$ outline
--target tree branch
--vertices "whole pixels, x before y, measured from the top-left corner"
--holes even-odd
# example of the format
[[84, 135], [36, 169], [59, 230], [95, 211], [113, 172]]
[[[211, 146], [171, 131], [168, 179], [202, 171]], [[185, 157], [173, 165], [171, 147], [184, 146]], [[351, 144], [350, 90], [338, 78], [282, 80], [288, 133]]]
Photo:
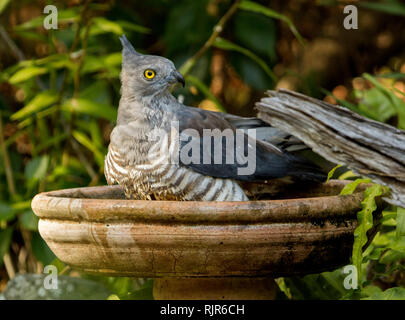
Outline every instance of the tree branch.
[[298, 93], [286, 90], [267, 92], [270, 97], [264, 98], [255, 105], [259, 111], [258, 117], [274, 126], [299, 138], [315, 152], [331, 162], [345, 165], [352, 170], [362, 175], [367, 176], [379, 183], [390, 187], [392, 196], [385, 201], [405, 208], [405, 132], [389, 125], [365, 118], [345, 108], [327, 103]]
[[213, 28], [213, 32], [209, 38], [199, 50], [180, 67], [180, 71], [184, 77], [191, 71], [195, 64], [198, 60], [213, 44], [216, 38], [220, 35], [229, 19], [232, 17], [238, 8], [240, 0], [236, 0], [233, 4], [225, 14]]

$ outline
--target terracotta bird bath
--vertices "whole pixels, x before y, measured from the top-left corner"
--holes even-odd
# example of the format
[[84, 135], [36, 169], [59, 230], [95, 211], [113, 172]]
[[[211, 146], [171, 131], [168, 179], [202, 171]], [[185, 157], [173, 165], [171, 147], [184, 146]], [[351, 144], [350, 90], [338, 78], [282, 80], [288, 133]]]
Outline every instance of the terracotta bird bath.
[[[348, 181], [333, 180], [328, 183], [320, 184], [303, 191], [290, 190], [283, 195], [281, 200], [255, 200], [247, 202], [194, 202], [126, 200], [119, 186], [92, 187], [62, 190], [38, 194], [32, 201], [32, 208], [39, 219], [39, 230], [41, 235], [58, 258], [72, 267], [86, 272], [116, 276], [145, 277], [156, 278], [154, 284], [154, 298], [159, 299], [272, 299], [275, 293], [273, 277], [315, 273], [334, 269], [349, 263], [353, 241], [353, 231], [357, 224], [356, 214], [361, 208], [364, 184], [352, 195], [339, 196], [339, 192]], [[383, 209], [379, 203], [379, 213]]]

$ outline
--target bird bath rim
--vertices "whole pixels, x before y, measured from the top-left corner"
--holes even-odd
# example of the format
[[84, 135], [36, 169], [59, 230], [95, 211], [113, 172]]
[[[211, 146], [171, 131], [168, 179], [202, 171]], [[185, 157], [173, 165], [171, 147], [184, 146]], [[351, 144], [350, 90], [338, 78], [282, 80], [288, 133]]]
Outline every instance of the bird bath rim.
[[[356, 204], [359, 211], [361, 207], [359, 200], [362, 198], [362, 194], [368, 184], [360, 184], [352, 195], [333, 194], [340, 190], [351, 181], [343, 180], [331, 180], [327, 183], [321, 183], [313, 188], [310, 193], [293, 191], [293, 197], [282, 199], [239, 201], [189, 201], [139, 200], [125, 199], [122, 189], [118, 186], [102, 186], [64, 189], [40, 193], [33, 198], [32, 206], [36, 215], [41, 219], [79, 220], [100, 221], [123, 220], [127, 219], [135, 221], [196, 223], [200, 222], [213, 223], [218, 222], [222, 224], [227, 222], [256, 223], [267, 221], [276, 222], [296, 222], [311, 219], [324, 219], [330, 216], [337, 218], [343, 218], [351, 214], [342, 210], [342, 206]], [[86, 207], [87, 210], [78, 210], [79, 206]], [[326, 194], [315, 196], [321, 190]], [[323, 205], [326, 200], [329, 206]]]

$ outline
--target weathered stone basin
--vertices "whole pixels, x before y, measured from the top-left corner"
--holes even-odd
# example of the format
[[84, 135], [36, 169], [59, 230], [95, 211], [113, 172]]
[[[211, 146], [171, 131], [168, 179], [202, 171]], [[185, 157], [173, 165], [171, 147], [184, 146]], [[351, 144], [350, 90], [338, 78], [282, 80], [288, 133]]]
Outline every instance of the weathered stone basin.
[[[228, 288], [251, 287], [253, 291], [270, 292], [271, 285], [264, 278], [319, 272], [334, 269], [349, 262], [353, 240], [353, 232], [357, 223], [356, 214], [361, 208], [364, 186], [360, 186], [354, 195], [338, 196], [346, 181], [333, 180], [299, 192], [293, 190], [285, 195], [283, 200], [260, 200], [245, 202], [194, 202], [126, 200], [119, 186], [92, 187], [62, 190], [38, 194], [32, 201], [32, 208], [39, 219], [39, 230], [41, 235], [58, 258], [72, 267], [86, 272], [118, 276], [164, 278], [155, 283], [155, 296], [166, 298], [184, 296], [192, 298], [187, 290], [187, 286], [205, 288], [210, 292], [214, 290], [211, 282], [221, 283]], [[239, 298], [229, 293], [209, 295], [194, 293], [196, 298], [212, 297]], [[188, 281], [178, 279], [190, 277], [199, 278]], [[260, 297], [271, 297], [262, 292]], [[164, 291], [169, 286], [172, 293]], [[174, 289], [176, 282], [181, 288]]]

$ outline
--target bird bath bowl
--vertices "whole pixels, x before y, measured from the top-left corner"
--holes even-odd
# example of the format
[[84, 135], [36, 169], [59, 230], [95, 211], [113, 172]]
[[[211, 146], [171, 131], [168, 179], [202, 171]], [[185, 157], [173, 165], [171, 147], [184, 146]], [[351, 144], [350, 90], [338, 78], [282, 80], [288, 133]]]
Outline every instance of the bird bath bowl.
[[[245, 202], [149, 201], [127, 200], [119, 186], [91, 187], [61, 190], [39, 194], [32, 200], [32, 208], [39, 219], [39, 233], [59, 259], [74, 268], [86, 272], [106, 275], [156, 278], [154, 284], [154, 298], [159, 299], [272, 299], [275, 293], [273, 278], [277, 277], [321, 272], [334, 269], [349, 263], [353, 241], [353, 232], [357, 224], [356, 214], [361, 208], [361, 203], [366, 185], [360, 185], [355, 194], [340, 196], [339, 192], [349, 181], [331, 181], [298, 191], [292, 189], [284, 194], [282, 200], [257, 200]], [[378, 200], [378, 212], [382, 211], [382, 202]], [[370, 231], [370, 237], [376, 233], [375, 228]]]

